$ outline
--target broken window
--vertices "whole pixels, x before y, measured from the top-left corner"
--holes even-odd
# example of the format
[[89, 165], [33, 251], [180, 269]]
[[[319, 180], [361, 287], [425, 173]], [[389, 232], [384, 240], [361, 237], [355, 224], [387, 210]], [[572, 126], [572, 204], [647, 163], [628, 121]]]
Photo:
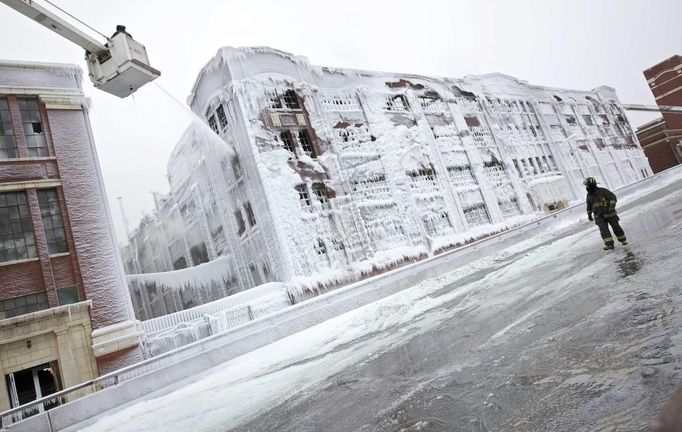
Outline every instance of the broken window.
[[318, 183], [312, 183], [312, 190], [318, 201], [319, 201], [323, 208], [327, 208], [329, 201], [329, 192], [324, 183]]
[[282, 109], [282, 104], [280, 99], [275, 89], [266, 89], [267, 107], [271, 109]]
[[358, 98], [354, 91], [323, 90], [321, 90], [319, 95], [322, 106], [325, 111], [354, 112], [362, 111]]
[[586, 125], [589, 126], [593, 126], [594, 124], [593, 119], [591, 115], [583, 115], [583, 119]]
[[251, 204], [247, 201], [244, 205], [245, 210], [247, 214], [247, 218], [249, 223], [252, 227], [256, 225], [256, 221], [254, 213]]
[[300, 106], [297, 94], [291, 89], [289, 89], [284, 93], [283, 98], [284, 105], [289, 109], [296, 109], [296, 110], [300, 109]]
[[319, 238], [318, 238], [314, 245], [314, 248], [315, 252], [319, 255], [326, 255], [327, 253], [327, 249], [325, 244], [323, 240]]
[[237, 225], [237, 235], [240, 236], [246, 231], [246, 224], [240, 209], [238, 209], [234, 211], [234, 214]]
[[37, 253], [33, 231], [33, 226], [29, 210], [26, 193], [22, 192], [18, 192], [0, 193], [0, 262], [5, 262], [33, 258], [38, 257]]
[[307, 130], [303, 129], [298, 132], [298, 136], [299, 142], [304, 153], [312, 158], [316, 158], [316, 153], [313, 146], [312, 142]]
[[602, 114], [598, 117], [600, 117], [602, 124], [603, 125], [605, 126], [610, 124], [610, 122], [607, 115], [606, 114]]
[[54, 254], [68, 252], [68, 248], [62, 215], [59, 199], [56, 189], [42, 189], [37, 191], [38, 198], [42, 221], [49, 254]]
[[208, 122], [210, 127], [215, 133], [219, 133], [219, 131], [217, 123], [214, 115], [212, 115], [208, 118]]
[[7, 99], [5, 98], [0, 98], [0, 159], [6, 159], [18, 157], [17, 147], [14, 135], [13, 127]]
[[307, 190], [306, 185], [302, 183], [302, 184], [297, 185], [295, 188], [299, 195], [299, 199], [301, 203], [301, 205], [305, 208], [307, 208], [311, 206], [311, 202], [310, 197]]
[[468, 116], [465, 116], [465, 121], [467, 125], [469, 128], [476, 127], [480, 127], [480, 122], [478, 116], [472, 115]]
[[294, 145], [292, 136], [290, 131], [282, 131], [280, 134], [280, 140], [282, 141], [284, 148], [293, 154], [295, 154], [295, 147]]
[[[62, 389], [59, 377], [59, 369], [57, 361], [53, 361], [38, 366], [10, 373], [5, 376], [5, 383], [10, 396], [9, 398], [12, 406], [14, 408], [51, 395]], [[25, 418], [53, 408], [60, 404], [63, 398], [55, 398], [21, 411], [20, 415]]]
[[399, 94], [400, 95], [386, 96], [384, 104], [384, 110], [392, 112], [404, 112], [408, 111], [409, 106], [405, 95]]
[[224, 129], [227, 125], [227, 120], [223, 105], [222, 104], [217, 107], [216, 112], [220, 126], [221, 129]]
[[24, 132], [24, 135], [28, 149], [29, 156], [34, 157], [44, 157], [49, 156], [45, 134], [44, 132], [37, 98], [21, 99], [18, 100]]

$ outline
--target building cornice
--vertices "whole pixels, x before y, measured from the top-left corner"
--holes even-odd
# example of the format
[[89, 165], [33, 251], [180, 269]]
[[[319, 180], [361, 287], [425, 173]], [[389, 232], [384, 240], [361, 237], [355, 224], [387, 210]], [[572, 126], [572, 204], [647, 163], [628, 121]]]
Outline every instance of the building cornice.
[[0, 95], [25, 95], [38, 96], [45, 105], [47, 109], [75, 109], [79, 110], [86, 106], [85, 94], [79, 90], [61, 88], [57, 88], [30, 86], [4, 86], [0, 85]]

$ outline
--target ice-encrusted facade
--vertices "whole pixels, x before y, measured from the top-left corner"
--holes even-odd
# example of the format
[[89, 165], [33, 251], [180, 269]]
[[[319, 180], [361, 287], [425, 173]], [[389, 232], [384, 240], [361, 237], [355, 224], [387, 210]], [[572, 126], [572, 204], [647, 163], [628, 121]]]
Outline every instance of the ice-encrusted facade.
[[[601, 87], [591, 91], [575, 91], [534, 86], [500, 73], [455, 79], [310, 66], [307, 59], [268, 48], [221, 48], [201, 71], [187, 103], [220, 137], [227, 148], [217, 162], [225, 182], [206, 184], [218, 197], [224, 217], [221, 228], [243, 286], [252, 286], [266, 280], [278, 280], [310, 288], [347, 282], [422, 258], [520, 224], [584, 198], [582, 179], [589, 174], [613, 189], [650, 175], [650, 168], [612, 88]], [[200, 151], [187, 151], [185, 165], [190, 166], [207, 157]], [[205, 236], [218, 226], [207, 226]]]

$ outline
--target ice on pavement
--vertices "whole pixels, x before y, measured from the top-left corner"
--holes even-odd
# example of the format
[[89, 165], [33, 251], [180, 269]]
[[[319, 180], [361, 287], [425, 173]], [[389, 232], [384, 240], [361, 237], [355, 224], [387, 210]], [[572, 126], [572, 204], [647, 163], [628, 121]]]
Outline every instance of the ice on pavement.
[[[546, 312], [565, 298], [594, 288], [593, 284], [585, 282], [618, 277], [613, 270], [615, 260], [608, 254], [596, 253], [579, 268], [575, 268], [575, 263], [586, 251], [598, 251], [601, 241], [594, 225], [584, 228], [574, 225], [563, 228], [565, 236], [557, 237], [557, 233], [546, 233], [513, 246], [439, 278], [427, 281], [380, 301], [365, 306], [223, 364], [198, 377], [187, 380], [186, 384], [169, 393], [131, 405], [116, 413], [101, 417], [97, 422], [82, 430], [90, 432], [117, 431], [166, 431], [170, 430], [227, 431], [236, 428], [293, 396], [313, 392], [323, 386], [328, 379], [349, 367], [371, 361], [386, 351], [434, 329], [464, 312], [475, 311], [483, 316], [489, 315], [496, 331], [488, 340], [488, 344], [504, 343], [505, 339], [527, 321]], [[665, 196], [624, 213], [624, 225], [627, 233], [629, 223], [682, 199], [679, 189], [673, 196]], [[496, 312], [511, 308], [514, 303], [526, 305], [521, 314], [506, 315], [495, 321]], [[450, 371], [468, 366], [453, 357], [448, 366]], [[625, 302], [625, 298], [617, 298], [607, 305], [601, 313], [620, 307], [616, 302]]]

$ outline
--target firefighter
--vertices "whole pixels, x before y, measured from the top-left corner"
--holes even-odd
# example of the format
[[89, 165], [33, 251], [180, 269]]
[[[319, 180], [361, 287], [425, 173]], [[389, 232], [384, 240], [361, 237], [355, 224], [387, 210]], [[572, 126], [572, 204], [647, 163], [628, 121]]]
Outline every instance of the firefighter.
[[584, 182], [587, 192], [586, 202], [588, 219], [593, 222], [599, 227], [600, 233], [605, 245], [603, 249], [608, 250], [614, 249], [614, 240], [609, 229], [610, 225], [616, 237], [623, 245], [627, 244], [625, 233], [619, 224], [619, 220], [615, 208], [617, 200], [616, 196], [612, 192], [605, 188], [597, 187], [597, 180], [593, 177], [587, 177]]

